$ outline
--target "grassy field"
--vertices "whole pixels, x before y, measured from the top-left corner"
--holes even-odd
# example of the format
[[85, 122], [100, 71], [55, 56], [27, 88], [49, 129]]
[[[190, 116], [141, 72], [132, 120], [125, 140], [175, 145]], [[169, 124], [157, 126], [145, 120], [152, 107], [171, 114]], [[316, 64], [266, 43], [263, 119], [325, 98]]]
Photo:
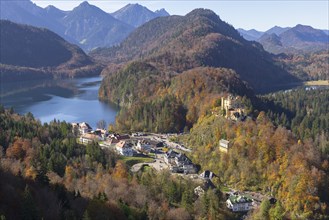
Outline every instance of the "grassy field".
[[329, 80], [318, 80], [316, 81], [306, 81], [305, 80], [304, 85], [309, 86], [329, 86]]
[[121, 157], [120, 159], [124, 161], [128, 166], [133, 166], [134, 164], [141, 163], [149, 163], [154, 161], [154, 158], [146, 157]]

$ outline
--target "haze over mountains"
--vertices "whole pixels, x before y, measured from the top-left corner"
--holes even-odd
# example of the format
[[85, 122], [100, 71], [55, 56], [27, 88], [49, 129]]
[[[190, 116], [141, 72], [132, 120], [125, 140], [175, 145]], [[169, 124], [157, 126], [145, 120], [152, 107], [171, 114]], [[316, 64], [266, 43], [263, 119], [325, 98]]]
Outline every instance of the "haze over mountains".
[[130, 4], [112, 15], [103, 11], [103, 10], [86, 2], [82, 3], [71, 11], [63, 11], [53, 6], [49, 6], [44, 9], [31, 2], [30, 0], [14, 1], [5, 1], [1, 0], [1, 10], [0, 19], [7, 19], [19, 23], [32, 25], [38, 27], [43, 27], [55, 32], [70, 42], [78, 45], [86, 51], [89, 51], [98, 47], [109, 47], [118, 44], [127, 37], [130, 32], [136, 27], [150, 20], [160, 16], [165, 16], [169, 15], [163, 8], [159, 11], [153, 12], [137, 4]]
[[[71, 11], [63, 11], [53, 6], [49, 6], [44, 9], [31, 2], [30, 0], [14, 1], [7, 1], [1, 0], [1, 11], [0, 18], [10, 20], [19, 23], [27, 24], [39, 27], [44, 27], [55, 32], [68, 41], [78, 45], [87, 52], [99, 47], [108, 47], [120, 44], [134, 29], [155, 18], [170, 15], [163, 8], [154, 12], [139, 4], [129, 4], [125, 6], [117, 11], [110, 14], [86, 2], [82, 3]], [[276, 53], [294, 53], [300, 51], [308, 52], [326, 49], [326, 44], [328, 44], [328, 30], [321, 30], [306, 28], [306, 26], [302, 28], [298, 25], [292, 28], [275, 26], [265, 32], [258, 31], [254, 29], [250, 30], [238, 29], [239, 33], [247, 40], [254, 40], [260, 42], [269, 52]], [[296, 30], [283, 34], [291, 29]]]
[[241, 35], [246, 39], [252, 41], [257, 41], [263, 45], [264, 49], [274, 54], [283, 53], [313, 52], [323, 50], [328, 48], [329, 39], [328, 30], [324, 30], [314, 29], [313, 27], [299, 24], [294, 27], [287, 27], [283, 28], [278, 26], [273, 27], [265, 32], [261, 32], [253, 29], [247, 31], [243, 29], [238, 29]]
[[154, 12], [143, 6], [138, 4], [129, 4], [124, 7], [113, 13], [111, 15], [117, 19], [126, 23], [134, 27], [137, 27], [157, 17], [168, 16], [169, 16], [169, 13], [165, 11], [165, 9], [158, 10]]

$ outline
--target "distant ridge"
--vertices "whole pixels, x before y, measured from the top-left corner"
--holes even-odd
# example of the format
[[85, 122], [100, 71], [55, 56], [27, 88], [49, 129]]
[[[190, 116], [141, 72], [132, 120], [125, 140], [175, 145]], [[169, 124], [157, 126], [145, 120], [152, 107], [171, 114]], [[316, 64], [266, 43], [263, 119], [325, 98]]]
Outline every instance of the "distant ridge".
[[[30, 1], [31, 0], [9, 1], [0, 0], [0, 6], [1, 10], [0, 19], [6, 19], [17, 23], [26, 24], [38, 27], [46, 28], [56, 33], [71, 43], [77, 44], [86, 51], [89, 51], [98, 47], [109, 47], [118, 44], [124, 40], [131, 31], [135, 29], [135, 26], [128, 24], [128, 21], [139, 23], [133, 25], [139, 25], [157, 17], [170, 15], [163, 9], [153, 12], [143, 6], [132, 5], [131, 14], [127, 13], [129, 10], [123, 13], [123, 9], [117, 12], [118, 15], [123, 21], [116, 19], [111, 15], [92, 5], [87, 2], [83, 2], [71, 11], [63, 11], [51, 5], [43, 9]], [[132, 8], [137, 8], [136, 10]]]
[[282, 30], [278, 32], [279, 34], [272, 33], [272, 34], [265, 33], [258, 41], [262, 44], [267, 51], [277, 54], [282, 53], [295, 53], [310, 52], [314, 52], [328, 49], [329, 41], [329, 36], [321, 30], [315, 29], [310, 26], [302, 25], [299, 24], [292, 28], [290, 28], [284, 31]]
[[169, 16], [169, 13], [163, 9], [154, 12], [143, 6], [139, 4], [129, 4], [115, 12], [110, 15], [112, 15], [117, 19], [135, 27], [141, 26], [143, 24], [157, 17], [168, 16]]
[[264, 33], [266, 33], [270, 35], [273, 34], [279, 35], [288, 30], [292, 28], [290, 27], [285, 27], [275, 26], [271, 28]]
[[247, 40], [251, 41], [255, 41], [259, 39], [264, 33], [265, 32], [258, 31], [254, 29], [249, 30], [245, 30], [241, 28], [239, 28], [237, 29], [242, 36]]
[[294, 54], [320, 51], [328, 48], [328, 38], [329, 30], [322, 30], [316, 29], [310, 26], [304, 25], [299, 24], [294, 27], [283, 27], [275, 26], [271, 28], [265, 32], [260, 32], [254, 29], [250, 30], [238, 29], [239, 33], [247, 40], [252, 41], [257, 41], [261, 43], [265, 49], [270, 52], [276, 54], [283, 53]]
[[74, 39], [85, 49], [89, 51], [100, 46], [109, 46], [117, 44], [121, 42], [134, 28], [129, 25], [118, 20], [114, 18], [114, 17], [95, 6], [91, 5], [87, 2], [83, 2], [78, 6], [71, 11], [66, 14], [61, 20], [62, 24], [65, 26], [65, 30], [64, 34]]
[[8, 21], [0, 20], [1, 29], [0, 34], [1, 39], [0, 56], [0, 63], [1, 81], [32, 80], [42, 78], [53, 78], [72, 77], [98, 75], [103, 67], [95, 64], [80, 48], [67, 42], [62, 38], [56, 34], [46, 29], [25, 25], [18, 24]]

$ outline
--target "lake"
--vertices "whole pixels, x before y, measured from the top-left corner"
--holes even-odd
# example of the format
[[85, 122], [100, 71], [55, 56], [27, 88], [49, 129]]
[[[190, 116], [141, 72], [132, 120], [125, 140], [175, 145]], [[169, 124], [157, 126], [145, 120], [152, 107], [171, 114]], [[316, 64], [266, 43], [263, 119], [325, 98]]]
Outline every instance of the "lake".
[[20, 114], [24, 114], [30, 112], [42, 122], [49, 122], [55, 119], [64, 120], [67, 122], [80, 122], [85, 121], [95, 128], [98, 121], [104, 120], [108, 123], [114, 123], [118, 109], [114, 104], [102, 102], [98, 100], [98, 91], [102, 78], [100, 77], [93, 77], [91, 78], [70, 79], [60, 80], [39, 80], [23, 82], [19, 82], [1, 83], [0, 96], [0, 103], [6, 107], [6, 108], [13, 107], [15, 111]]

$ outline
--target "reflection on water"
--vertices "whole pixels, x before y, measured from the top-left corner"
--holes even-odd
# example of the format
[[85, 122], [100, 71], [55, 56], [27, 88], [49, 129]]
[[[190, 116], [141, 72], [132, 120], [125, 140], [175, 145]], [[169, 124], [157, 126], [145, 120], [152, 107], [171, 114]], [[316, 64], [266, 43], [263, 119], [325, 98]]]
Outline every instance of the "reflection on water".
[[91, 126], [95, 127], [98, 121], [103, 119], [108, 123], [113, 123], [118, 109], [113, 104], [101, 102], [98, 99], [98, 90], [100, 85], [101, 79], [100, 77], [92, 77], [92, 78], [58, 80], [44, 80], [21, 82], [1, 83], [0, 99], [0, 103], [6, 107], [14, 107], [15, 111], [21, 114], [24, 114], [30, 112], [37, 118], [38, 118], [43, 122], [48, 122], [54, 119], [64, 120], [68, 122], [79, 122], [84, 121], [89, 122]]

